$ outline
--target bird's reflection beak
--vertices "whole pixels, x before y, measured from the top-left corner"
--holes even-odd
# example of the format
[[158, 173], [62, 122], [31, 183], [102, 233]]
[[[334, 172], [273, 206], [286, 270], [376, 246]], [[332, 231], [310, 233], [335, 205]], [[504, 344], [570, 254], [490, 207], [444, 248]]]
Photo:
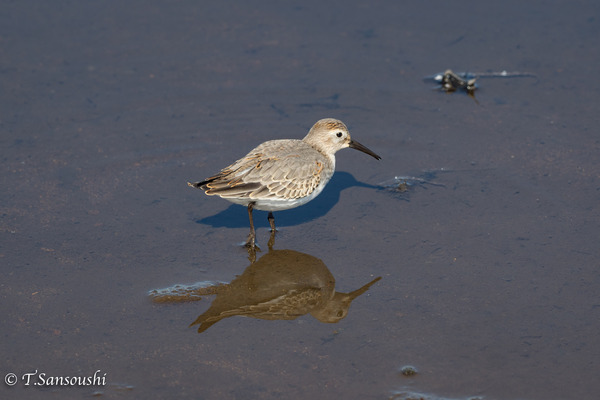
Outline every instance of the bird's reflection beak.
[[354, 140], [350, 140], [349, 147], [363, 152], [373, 157], [378, 160], [382, 158], [376, 154], [365, 146]]

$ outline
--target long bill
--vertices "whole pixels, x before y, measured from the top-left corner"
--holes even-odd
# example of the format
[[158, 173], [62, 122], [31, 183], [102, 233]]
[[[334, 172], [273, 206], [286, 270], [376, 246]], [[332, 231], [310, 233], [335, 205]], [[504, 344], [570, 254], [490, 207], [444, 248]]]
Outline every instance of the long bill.
[[373, 157], [378, 160], [382, 158], [365, 146], [354, 140], [351, 140], [348, 147], [358, 150], [367, 154]]

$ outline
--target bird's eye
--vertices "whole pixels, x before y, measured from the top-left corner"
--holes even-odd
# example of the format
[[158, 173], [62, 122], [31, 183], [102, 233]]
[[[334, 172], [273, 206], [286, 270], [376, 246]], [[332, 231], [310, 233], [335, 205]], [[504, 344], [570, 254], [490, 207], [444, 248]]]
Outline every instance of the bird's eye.
[[339, 138], [341, 138], [343, 134], [341, 133], [343, 132], [337, 132], [336, 136]]

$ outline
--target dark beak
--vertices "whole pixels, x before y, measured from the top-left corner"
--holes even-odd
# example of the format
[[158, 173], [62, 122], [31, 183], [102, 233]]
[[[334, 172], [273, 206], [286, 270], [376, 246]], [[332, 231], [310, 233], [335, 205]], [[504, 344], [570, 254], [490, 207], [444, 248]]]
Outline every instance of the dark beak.
[[382, 158], [376, 154], [372, 151], [366, 147], [354, 140], [350, 140], [349, 147], [363, 152], [373, 157], [378, 160]]

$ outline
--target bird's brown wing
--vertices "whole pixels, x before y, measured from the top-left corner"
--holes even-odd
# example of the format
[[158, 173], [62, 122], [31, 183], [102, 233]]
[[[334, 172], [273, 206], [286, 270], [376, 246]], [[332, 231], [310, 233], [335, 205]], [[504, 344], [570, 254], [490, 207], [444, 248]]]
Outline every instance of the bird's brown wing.
[[225, 198], [269, 198], [299, 198], [310, 194], [320, 183], [327, 159], [323, 156], [311, 158], [303, 157], [304, 152], [311, 149], [296, 148], [292, 151], [285, 151], [286, 147], [278, 148], [276, 152], [261, 152], [261, 145], [251, 153], [222, 170], [216, 175], [203, 181], [188, 184], [191, 186], [205, 190], [208, 195], [218, 195]]

